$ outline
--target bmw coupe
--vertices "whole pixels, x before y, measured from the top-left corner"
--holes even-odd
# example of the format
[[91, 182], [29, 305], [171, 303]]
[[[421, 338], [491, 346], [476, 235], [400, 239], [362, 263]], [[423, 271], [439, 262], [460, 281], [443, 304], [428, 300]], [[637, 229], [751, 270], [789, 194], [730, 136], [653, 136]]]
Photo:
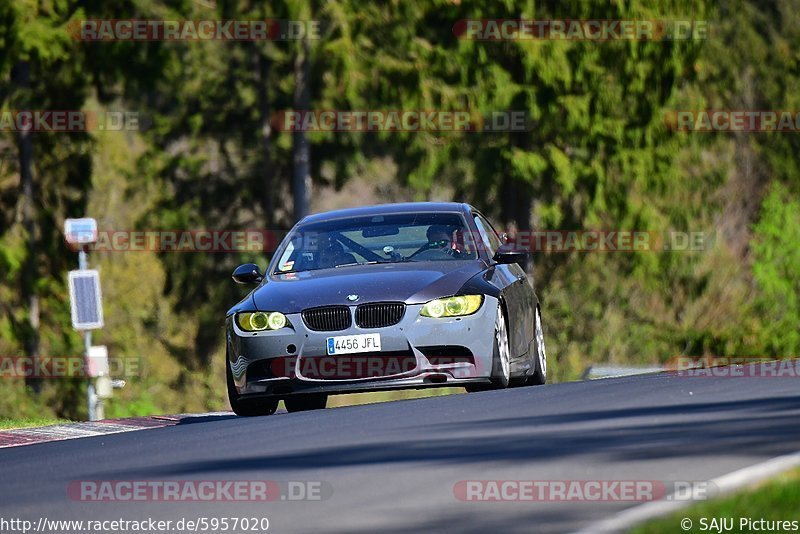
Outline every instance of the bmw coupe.
[[432, 387], [464, 387], [469, 391], [506, 388], [510, 385], [534, 385], [546, 382], [546, 357], [540, 305], [532, 284], [522, 267], [527, 253], [513, 248], [473, 206], [460, 203], [401, 203], [349, 209], [311, 215], [299, 221], [279, 245], [264, 274], [256, 264], [242, 264], [233, 273], [234, 282], [258, 286], [226, 313], [226, 370], [229, 401], [234, 412], [242, 417], [273, 414], [282, 398], [289, 412], [325, 408], [329, 394]]

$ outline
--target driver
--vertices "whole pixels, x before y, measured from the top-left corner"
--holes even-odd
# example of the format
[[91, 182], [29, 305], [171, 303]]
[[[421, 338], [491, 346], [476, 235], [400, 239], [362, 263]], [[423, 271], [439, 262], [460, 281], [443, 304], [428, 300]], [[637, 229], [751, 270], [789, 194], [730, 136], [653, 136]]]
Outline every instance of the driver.
[[420, 252], [429, 251], [441, 252], [443, 255], [452, 256], [457, 256], [461, 252], [453, 247], [453, 235], [454, 231], [452, 227], [441, 225], [431, 225], [426, 232], [428, 243]]
[[447, 226], [442, 225], [432, 225], [427, 229], [426, 234], [428, 241], [428, 248], [443, 248], [448, 246], [451, 244], [452, 236]]

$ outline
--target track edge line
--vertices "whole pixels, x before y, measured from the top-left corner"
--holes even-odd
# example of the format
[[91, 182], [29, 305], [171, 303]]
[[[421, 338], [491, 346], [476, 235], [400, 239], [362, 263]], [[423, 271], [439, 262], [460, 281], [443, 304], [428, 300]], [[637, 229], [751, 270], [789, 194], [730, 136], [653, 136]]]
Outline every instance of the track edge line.
[[[709, 501], [683, 500], [669, 500], [671, 495], [664, 500], [649, 502], [628, 508], [617, 513], [611, 517], [600, 521], [574, 532], [573, 534], [589, 534], [627, 531], [645, 521], [673, 513], [697, 503]], [[778, 456], [762, 462], [748, 466], [707, 481], [719, 487], [719, 492], [714, 498], [732, 493], [740, 489], [747, 488], [780, 474], [800, 465], [800, 450], [786, 455]]]

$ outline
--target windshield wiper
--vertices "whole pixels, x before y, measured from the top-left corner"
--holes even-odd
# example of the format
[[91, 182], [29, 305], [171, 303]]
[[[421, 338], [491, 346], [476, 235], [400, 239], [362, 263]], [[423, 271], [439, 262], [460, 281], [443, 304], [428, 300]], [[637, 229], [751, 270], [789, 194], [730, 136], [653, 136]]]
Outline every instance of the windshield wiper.
[[[363, 262], [352, 262], [333, 266], [335, 268], [366, 265], [379, 264], [385, 264], [402, 262], [409, 261], [405, 257], [404, 259], [396, 260], [385, 259], [381, 260], [374, 260]], [[286, 271], [278, 271], [273, 274], [277, 274], [275, 275], [287, 274], [310, 271], [319, 270], [321, 269], [304, 269], [300, 271], [294, 269]]]
[[386, 263], [392, 263], [391, 261], [381, 260], [372, 260], [374, 261], [360, 262], [353, 262], [344, 264], [336, 265], [335, 268], [354, 266], [362, 265], [366, 265]]
[[388, 259], [374, 260], [363, 262], [353, 262], [334, 266], [337, 268], [360, 265], [386, 264], [406, 262], [410, 260], [407, 258], [400, 258], [398, 259]]

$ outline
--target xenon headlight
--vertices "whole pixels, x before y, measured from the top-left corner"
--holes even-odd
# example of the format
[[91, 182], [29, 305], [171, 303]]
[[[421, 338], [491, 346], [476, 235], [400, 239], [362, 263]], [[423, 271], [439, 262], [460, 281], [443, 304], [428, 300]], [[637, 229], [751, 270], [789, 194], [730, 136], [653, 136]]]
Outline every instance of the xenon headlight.
[[277, 312], [250, 312], [248, 313], [240, 313], [236, 315], [236, 320], [239, 327], [246, 331], [279, 330], [287, 325], [288, 321], [284, 314]]
[[435, 299], [428, 302], [424, 305], [421, 311], [421, 315], [434, 318], [464, 316], [473, 314], [479, 309], [483, 301], [483, 295], [464, 295], [445, 298]]

